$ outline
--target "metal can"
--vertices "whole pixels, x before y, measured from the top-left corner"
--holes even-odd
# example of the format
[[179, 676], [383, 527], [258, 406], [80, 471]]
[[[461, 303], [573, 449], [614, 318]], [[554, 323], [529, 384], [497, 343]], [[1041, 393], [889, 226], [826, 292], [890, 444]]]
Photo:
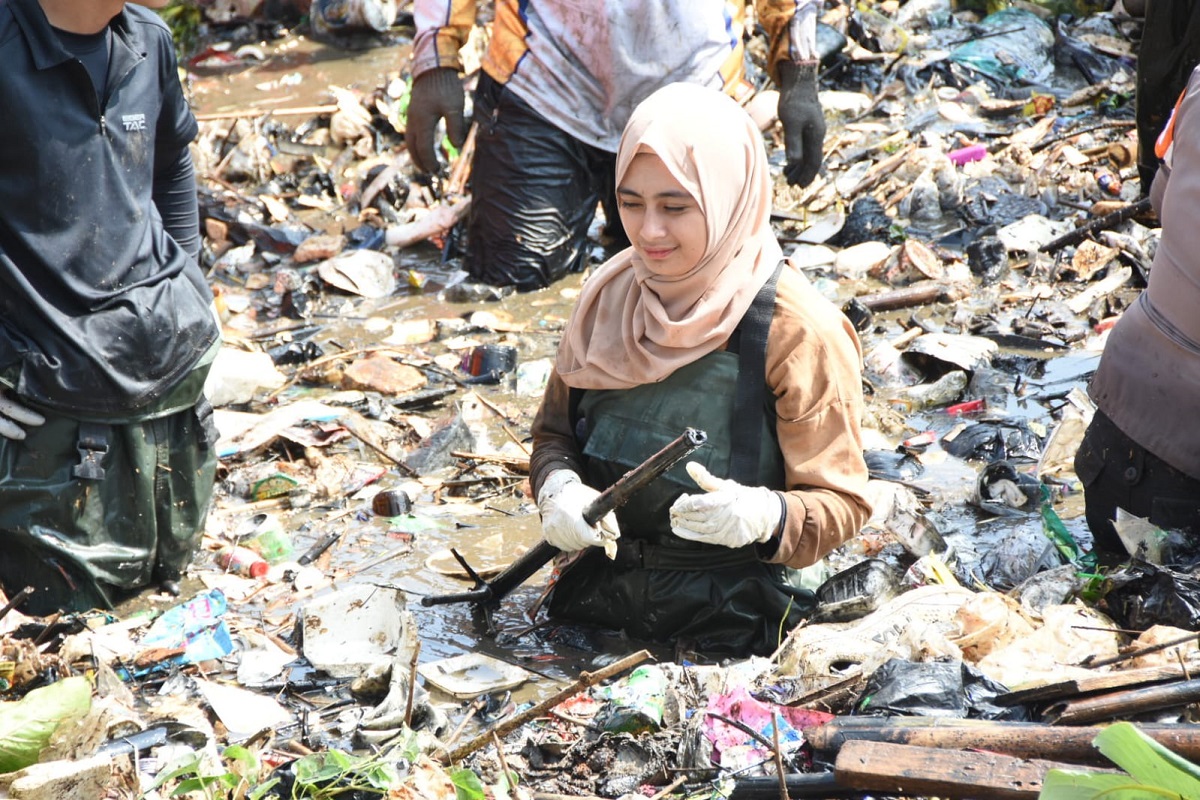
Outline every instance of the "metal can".
[[513, 371], [517, 363], [517, 348], [507, 345], [487, 344], [473, 347], [464, 354], [461, 362], [461, 366], [463, 370], [473, 376], [477, 376], [493, 374], [505, 374]]

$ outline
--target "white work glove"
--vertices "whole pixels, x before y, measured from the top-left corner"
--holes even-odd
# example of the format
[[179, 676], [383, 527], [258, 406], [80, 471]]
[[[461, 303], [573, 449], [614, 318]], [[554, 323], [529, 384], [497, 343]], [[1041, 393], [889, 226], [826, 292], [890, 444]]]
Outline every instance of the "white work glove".
[[11, 440], [22, 440], [26, 438], [26, 432], [22, 426], [39, 426], [45, 423], [45, 418], [40, 414], [18, 403], [10, 398], [7, 393], [0, 390], [0, 435]]
[[745, 486], [732, 480], [716, 478], [699, 462], [688, 462], [685, 469], [705, 494], [684, 494], [675, 501], [670, 510], [671, 530], [678, 536], [685, 539], [736, 548], [750, 544], [766, 542], [775, 534], [782, 518], [782, 499], [778, 493], [764, 487]]
[[568, 469], [560, 469], [551, 473], [543, 483], [538, 495], [538, 506], [542, 517], [543, 537], [548, 543], [561, 550], [568, 552], [576, 551], [592, 546], [604, 546], [607, 553], [611, 548], [615, 556], [615, 541], [619, 536], [619, 529], [615, 514], [611, 512], [601, 519], [595, 527], [590, 525], [583, 519], [583, 510], [601, 493], [582, 483], [578, 474]]

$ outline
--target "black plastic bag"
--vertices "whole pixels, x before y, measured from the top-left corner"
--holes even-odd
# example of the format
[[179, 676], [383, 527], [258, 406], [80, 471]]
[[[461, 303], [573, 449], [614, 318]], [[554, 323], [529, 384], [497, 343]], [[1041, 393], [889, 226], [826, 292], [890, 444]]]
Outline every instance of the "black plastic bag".
[[1028, 709], [1020, 705], [1005, 707], [993, 702], [996, 697], [1008, 693], [1008, 688], [992, 680], [970, 664], [959, 661], [916, 662], [895, 658], [881, 665], [870, 677], [856, 706], [856, 713], [867, 715], [898, 715], [1014, 721], [1029, 721]]
[[1110, 587], [1104, 598], [1106, 611], [1118, 626], [1124, 629], [1142, 631], [1159, 624], [1191, 631], [1200, 630], [1200, 581], [1196, 577], [1136, 559], [1124, 571], [1110, 574]]
[[995, 462], [1008, 459], [1038, 461], [1043, 446], [1041, 440], [1029, 427], [1024, 419], [1003, 419], [978, 422], [954, 434], [943, 437], [941, 441], [942, 448], [951, 455], [968, 460]]

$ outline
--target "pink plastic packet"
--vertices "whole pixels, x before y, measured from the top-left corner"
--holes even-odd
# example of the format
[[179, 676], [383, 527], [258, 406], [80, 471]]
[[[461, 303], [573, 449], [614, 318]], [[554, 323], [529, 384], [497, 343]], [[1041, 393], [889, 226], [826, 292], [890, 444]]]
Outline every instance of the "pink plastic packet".
[[950, 160], [957, 165], [961, 166], [969, 162], [980, 160], [985, 157], [988, 153], [986, 146], [982, 144], [974, 144], [951, 151], [947, 155]]

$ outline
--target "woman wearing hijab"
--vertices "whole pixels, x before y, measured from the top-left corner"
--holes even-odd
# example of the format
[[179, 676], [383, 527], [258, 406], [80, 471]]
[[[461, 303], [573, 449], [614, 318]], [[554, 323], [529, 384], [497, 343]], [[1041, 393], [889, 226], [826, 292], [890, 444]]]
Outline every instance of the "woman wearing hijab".
[[[567, 552], [581, 551], [553, 588], [551, 615], [623, 630], [635, 638], [686, 643], [705, 653], [768, 653], [813, 608], [813, 592], [801, 587], [798, 572], [856, 534], [869, 515], [859, 423], [862, 409], [861, 348], [850, 322], [786, 261], [770, 227], [771, 184], [761, 133], [737, 103], [714, 89], [674, 83], [649, 96], [634, 112], [619, 144], [616, 177], [621, 218], [633, 245], [599, 268], [586, 283], [562, 338], [555, 367], [533, 427], [531, 474], [547, 542]], [[602, 490], [688, 428], [705, 430], [708, 444], [593, 527], [584, 522], [581, 511]], [[615, 559], [596, 545], [616, 539]]]

